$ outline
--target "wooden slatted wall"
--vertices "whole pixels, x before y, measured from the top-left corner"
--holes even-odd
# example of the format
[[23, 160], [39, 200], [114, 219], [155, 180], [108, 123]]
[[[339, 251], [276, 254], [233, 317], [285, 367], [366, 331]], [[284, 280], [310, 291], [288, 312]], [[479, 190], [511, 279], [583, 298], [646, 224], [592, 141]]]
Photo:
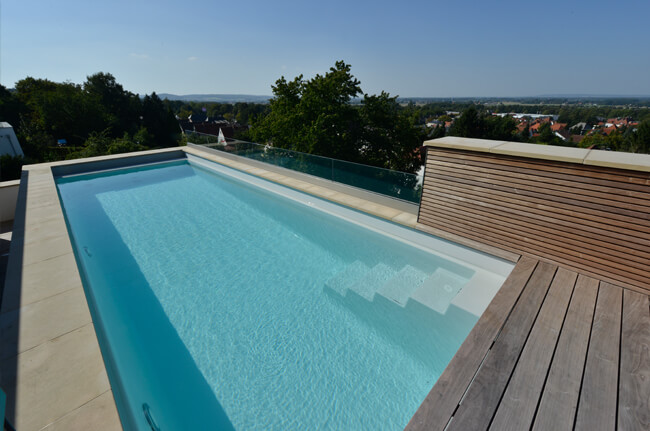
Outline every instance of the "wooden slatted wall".
[[582, 272], [646, 290], [650, 288], [650, 173], [476, 152], [428, 147], [424, 184], [418, 222], [430, 227], [521, 254], [526, 254], [559, 263]]

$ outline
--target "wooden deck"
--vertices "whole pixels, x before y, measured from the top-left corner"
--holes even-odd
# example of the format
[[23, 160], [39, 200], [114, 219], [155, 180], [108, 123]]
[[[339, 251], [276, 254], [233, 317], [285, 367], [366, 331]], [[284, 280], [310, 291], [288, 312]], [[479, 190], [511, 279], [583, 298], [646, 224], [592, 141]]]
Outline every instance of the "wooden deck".
[[569, 430], [650, 430], [650, 299], [648, 294], [620, 287], [553, 264], [523, 256], [410, 422], [406, 430]]

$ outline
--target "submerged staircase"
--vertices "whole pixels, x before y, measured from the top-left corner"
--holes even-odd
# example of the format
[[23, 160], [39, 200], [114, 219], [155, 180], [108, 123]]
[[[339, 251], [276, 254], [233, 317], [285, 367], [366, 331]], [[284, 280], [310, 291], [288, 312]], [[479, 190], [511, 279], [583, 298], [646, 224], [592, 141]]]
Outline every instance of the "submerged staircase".
[[396, 270], [383, 263], [378, 264], [372, 268], [359, 261], [355, 261], [325, 283], [325, 290], [344, 298], [351, 296], [358, 296], [370, 302], [379, 301], [388, 301], [403, 308], [408, 306], [411, 302], [415, 302], [440, 314], [445, 314], [454, 298], [466, 283], [466, 279], [442, 268], [437, 268], [433, 274], [429, 275], [412, 266], [408, 265]]
[[360, 261], [354, 261], [326, 282], [323, 291], [332, 299], [350, 311], [358, 318], [398, 345], [441, 373], [449, 360], [478, 318], [475, 314], [459, 306], [458, 301], [461, 296], [475, 296], [471, 289], [458, 295], [470, 281], [443, 268], [436, 268], [434, 272], [426, 273], [408, 264], [400, 268], [392, 268], [385, 264], [378, 264], [371, 267]]

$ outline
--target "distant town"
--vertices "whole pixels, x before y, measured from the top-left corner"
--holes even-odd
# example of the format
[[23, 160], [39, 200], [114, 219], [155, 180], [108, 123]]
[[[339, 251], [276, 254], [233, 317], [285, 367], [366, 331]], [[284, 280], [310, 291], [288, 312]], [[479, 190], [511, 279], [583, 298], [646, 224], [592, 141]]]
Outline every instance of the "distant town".
[[[516, 129], [521, 134], [528, 133], [528, 138], [538, 138], [543, 125], [548, 124], [553, 135], [565, 142], [570, 142], [578, 145], [586, 136], [597, 134], [608, 136], [615, 132], [630, 129], [634, 132], [640, 123], [638, 121], [630, 117], [607, 118], [601, 117], [595, 117], [599, 121], [595, 124], [590, 124], [586, 122], [580, 122], [570, 126], [565, 122], [558, 122], [559, 114], [504, 113], [492, 113], [493, 116], [504, 117], [512, 117], [516, 122]], [[444, 127], [448, 134], [456, 119], [461, 113], [457, 111], [446, 111], [445, 117], [450, 117], [450, 120], [431, 118], [427, 121], [426, 126], [431, 128]]]

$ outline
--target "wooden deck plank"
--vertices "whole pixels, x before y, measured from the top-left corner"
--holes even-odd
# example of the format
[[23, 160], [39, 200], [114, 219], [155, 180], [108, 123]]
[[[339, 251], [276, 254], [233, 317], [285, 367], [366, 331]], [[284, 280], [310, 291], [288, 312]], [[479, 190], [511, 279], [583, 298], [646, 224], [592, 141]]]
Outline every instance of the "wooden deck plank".
[[646, 188], [637, 186], [632, 186], [632, 188], [623, 188], [623, 183], [591, 178], [588, 182], [576, 181], [576, 175], [570, 175], [541, 171], [531, 167], [525, 168], [518, 168], [511, 165], [506, 167], [485, 161], [470, 161], [441, 155], [437, 155], [427, 160], [427, 166], [434, 166], [440, 163], [444, 163], [448, 166], [460, 166], [469, 171], [484, 172], [515, 178], [521, 178], [571, 187], [583, 190], [594, 190], [606, 193], [624, 194], [626, 196], [641, 199], [650, 199], [650, 194]]
[[596, 235], [592, 237], [582, 236], [569, 232], [558, 235], [558, 230], [542, 225], [536, 225], [533, 220], [525, 219], [521, 221], [509, 220], [504, 219], [502, 215], [497, 216], [488, 211], [479, 211], [473, 208], [467, 208], [460, 205], [450, 204], [432, 197], [427, 204], [421, 208], [421, 214], [436, 214], [436, 207], [445, 207], [444, 212], [461, 220], [471, 222], [478, 219], [484, 225], [492, 226], [499, 230], [507, 230], [512, 225], [519, 231], [533, 238], [537, 236], [543, 236], [545, 244], [557, 246], [562, 250], [566, 248], [581, 254], [589, 254], [603, 257], [607, 261], [616, 262], [642, 269], [647, 270], [650, 253], [642, 252], [612, 244], [604, 241]]
[[618, 412], [618, 430], [650, 430], [650, 298], [646, 295], [627, 290], [624, 291], [620, 357], [620, 370]]
[[537, 239], [524, 236], [523, 231], [518, 235], [507, 231], [500, 232], [484, 224], [473, 221], [461, 220], [443, 211], [437, 212], [422, 211], [421, 213], [435, 218], [436, 222], [446, 229], [460, 235], [465, 235], [477, 241], [483, 241], [503, 249], [544, 258], [557, 262], [561, 261], [568, 267], [578, 268], [578, 272], [589, 272], [620, 282], [634, 285], [650, 292], [650, 273], [631, 266], [626, 267], [621, 264], [606, 260], [591, 254], [577, 252], [569, 249], [562, 249]]
[[520, 254], [515, 253], [490, 245], [470, 239], [466, 237], [460, 236], [444, 230], [439, 229], [419, 223], [416, 223], [416, 229], [417, 229], [430, 234], [474, 249], [503, 259], [514, 263], [518, 262], [521, 256]]
[[610, 232], [624, 232], [632, 238], [640, 233], [647, 240], [650, 236], [650, 226], [644, 226], [643, 224], [622, 222], [607, 217], [607, 213], [592, 211], [583, 211], [578, 207], [550, 205], [553, 203], [539, 199], [535, 199], [503, 192], [491, 190], [479, 187], [472, 187], [446, 180], [437, 180], [430, 185], [425, 181], [425, 188], [422, 195], [422, 203], [426, 202], [429, 195], [442, 195], [452, 199], [461, 200], [474, 205], [491, 206], [497, 209], [503, 207], [510, 211], [519, 209], [540, 218], [545, 216], [554, 220], [557, 219], [570, 224], [584, 223], [589, 227]]
[[[598, 280], [599, 281], [607, 282], [619, 287], [635, 291], [646, 295], [650, 293], [650, 288], [640, 287], [638, 282], [632, 282], [631, 280], [627, 280], [620, 277], [614, 277], [611, 273], [604, 271], [600, 271], [583, 266], [576, 265], [570, 262], [568, 262], [562, 265], [562, 267], [578, 272], [578, 273]], [[558, 261], [545, 257], [536, 255], [532, 253], [526, 253], [522, 254], [541, 261], [545, 261], [554, 264]]]
[[[489, 237], [506, 239], [512, 246], [542, 253], [578, 263], [584, 263], [588, 268], [595, 267], [628, 278], [636, 279], [639, 283], [648, 285], [650, 278], [650, 268], [633, 260], [625, 260], [626, 254], [613, 252], [603, 248], [601, 253], [586, 247], [578, 247], [567, 238], [562, 238], [547, 236], [540, 232], [536, 233], [521, 229], [515, 233], [511, 233], [506, 230], [501, 229], [497, 223], [492, 223], [486, 218], [475, 218], [470, 215], [454, 212], [450, 207], [440, 211], [436, 210], [422, 209], [421, 215], [434, 217], [440, 223], [444, 222], [445, 226], [453, 226], [470, 228], [483, 235]], [[615, 260], [612, 256], [617, 256]]]
[[589, 339], [598, 290], [599, 280], [580, 275], [577, 281], [574, 293], [565, 320], [541, 399], [533, 427], [533, 431], [550, 431], [571, 430], [574, 424]]
[[540, 199], [555, 205], [569, 207], [578, 207], [585, 211], [596, 211], [609, 214], [610, 218], [614, 218], [623, 221], [634, 223], [638, 221], [645, 223], [650, 219], [650, 213], [644, 211], [644, 209], [631, 205], [626, 205], [616, 206], [610, 201], [601, 199], [583, 200], [576, 201], [570, 194], [553, 190], [524, 186], [520, 187], [519, 184], [502, 181], [483, 182], [468, 175], [461, 176], [460, 174], [453, 175], [449, 172], [434, 171], [427, 174], [431, 179], [440, 180], [448, 180], [471, 187], [478, 187], [514, 195], [525, 196], [532, 199]]
[[465, 396], [448, 426], [448, 430], [480, 430], [487, 429], [498, 406], [499, 402], [525, 343], [543, 301], [558, 267], [541, 261], [537, 266], [499, 335], [467, 391]]
[[475, 240], [488, 242], [490, 244], [515, 252], [523, 250], [530, 254], [549, 258], [557, 262], [561, 261], [581, 270], [589, 271], [646, 289], [650, 291], [650, 272], [632, 266], [628, 266], [604, 259], [595, 254], [589, 254], [557, 246], [536, 237], [527, 237], [520, 231], [518, 235], [514, 232], [501, 231], [487, 224], [473, 220], [462, 219], [451, 215], [446, 211], [437, 211], [421, 210], [421, 220], [423, 215], [429, 216], [446, 229], [462, 235], [471, 236]]
[[426, 202], [430, 194], [438, 195], [442, 194], [452, 199], [463, 199], [469, 203], [481, 202], [491, 204], [499, 208], [503, 207], [509, 210], [521, 208], [521, 209], [534, 214], [538, 217], [546, 215], [551, 218], [571, 223], [586, 223], [592, 227], [613, 232], [623, 232], [632, 236], [639, 234], [647, 241], [650, 237], [650, 224], [629, 218], [606, 212], [587, 209], [576, 206], [559, 204], [542, 198], [534, 198], [519, 194], [488, 189], [483, 187], [471, 186], [446, 179], [437, 179], [425, 185], [422, 196], [422, 203]]
[[616, 426], [617, 399], [621, 316], [623, 289], [601, 281], [599, 290], [585, 368], [576, 421], [575, 429], [588, 431], [609, 430], [614, 430]]
[[646, 172], [627, 170], [605, 167], [598, 167], [591, 165], [584, 165], [562, 162], [523, 158], [512, 156], [478, 153], [472, 151], [454, 150], [447, 150], [429, 147], [428, 150], [432, 155], [464, 160], [479, 161], [501, 166], [505, 170], [515, 170], [522, 168], [528, 172], [533, 171], [540, 175], [556, 176], [560, 175], [578, 181], [596, 184], [613, 184], [619, 187], [627, 187], [631, 190], [645, 191], [648, 184], [648, 176]]
[[[428, 196], [426, 202], [421, 205], [421, 211], [424, 215], [430, 208], [443, 207], [451, 213], [455, 212], [482, 217], [492, 223], [505, 227], [513, 226], [519, 229], [537, 233], [542, 232], [547, 235], [569, 240], [576, 247], [582, 246], [597, 251], [604, 250], [608, 252], [626, 256], [636, 262], [646, 264], [650, 258], [650, 252], [632, 248], [619, 237], [615, 238], [609, 236], [607, 231], [599, 230], [592, 232], [582, 229], [582, 225], [574, 222], [570, 227], [562, 223], [557, 223], [556, 219], [550, 220], [557, 225], [552, 226], [528, 213], [517, 211], [518, 215], [512, 211], [496, 210], [475, 202], [469, 204], [463, 201], [451, 199], [441, 195], [433, 193]], [[520, 218], [516, 216], [524, 215]]]
[[577, 277], [577, 273], [559, 267], [516, 366], [516, 367], [500, 403], [490, 428], [496, 430], [511, 430], [516, 431], [530, 428], [534, 418], [539, 399], [543, 389], [547, 372], [550, 366], [566, 313], [574, 288]]
[[638, 198], [622, 193], [621, 189], [610, 188], [603, 191], [594, 186], [587, 188], [575, 187], [572, 182], [562, 181], [548, 181], [538, 176], [526, 175], [518, 175], [502, 171], [495, 172], [489, 169], [475, 167], [437, 160], [433, 160], [427, 164], [440, 172], [460, 178], [474, 178], [494, 184], [498, 184], [506, 186], [510, 185], [515, 181], [517, 185], [530, 190], [551, 190], [565, 197], [572, 195], [580, 200], [588, 202], [593, 201], [609, 206], [647, 211], [650, 204], [648, 193], [642, 193]]
[[537, 265], [537, 261], [526, 257], [522, 257], [493, 299], [477, 324], [472, 330], [450, 363], [446, 368], [409, 423], [406, 429], [410, 431], [421, 430], [440, 430], [444, 429], [479, 367], [486, 353], [501, 329], [509, 314], [524, 289]]

